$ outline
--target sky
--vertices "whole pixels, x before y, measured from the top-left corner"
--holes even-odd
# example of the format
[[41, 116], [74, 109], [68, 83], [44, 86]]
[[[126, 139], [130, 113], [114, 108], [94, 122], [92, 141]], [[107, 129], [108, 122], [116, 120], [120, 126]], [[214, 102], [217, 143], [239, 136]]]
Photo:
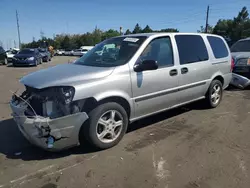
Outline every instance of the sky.
[[139, 23], [142, 28], [148, 24], [152, 29], [176, 28], [181, 32], [197, 32], [201, 25], [205, 25], [207, 5], [210, 9], [209, 14], [209, 24], [214, 26], [219, 19], [229, 19], [236, 16], [243, 6], [247, 6], [250, 13], [250, 0], [163, 0], [87, 0], [0, 0], [0, 40], [6, 49], [14, 47], [14, 42], [18, 45], [18, 40], [16, 18], [16, 9], [18, 12], [21, 41], [23, 43], [31, 42], [34, 37], [37, 41], [41, 36], [41, 30], [46, 37], [53, 37], [53, 35], [64, 33], [75, 34], [80, 34], [93, 31], [96, 26], [102, 30], [115, 29], [122, 27], [124, 32], [127, 29], [133, 30], [136, 23]]

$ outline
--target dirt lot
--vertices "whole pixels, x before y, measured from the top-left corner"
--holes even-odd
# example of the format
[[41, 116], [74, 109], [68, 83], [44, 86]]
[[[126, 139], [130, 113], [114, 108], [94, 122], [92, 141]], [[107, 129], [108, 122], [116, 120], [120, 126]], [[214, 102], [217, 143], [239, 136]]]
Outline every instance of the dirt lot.
[[67, 188], [83, 187], [124, 188], [137, 187], [150, 188], [154, 187], [161, 188], [243, 188], [250, 187], [250, 135], [250, 91], [227, 90], [224, 94], [224, 99], [218, 108], [211, 110], [205, 109], [200, 102], [153, 116], [132, 124], [124, 138], [118, 146], [105, 151], [95, 151], [87, 146], [83, 148], [75, 148], [59, 153], [52, 153], [46, 152], [29, 144], [21, 135], [11, 117], [8, 102], [11, 96], [10, 90], [15, 91], [19, 86], [18, 79], [30, 72], [68, 61], [69, 57], [55, 57], [52, 62], [29, 68], [19, 68], [0, 66], [0, 80], [1, 84], [0, 91], [0, 168], [0, 187], [45, 188], [54, 188], [58, 187]]

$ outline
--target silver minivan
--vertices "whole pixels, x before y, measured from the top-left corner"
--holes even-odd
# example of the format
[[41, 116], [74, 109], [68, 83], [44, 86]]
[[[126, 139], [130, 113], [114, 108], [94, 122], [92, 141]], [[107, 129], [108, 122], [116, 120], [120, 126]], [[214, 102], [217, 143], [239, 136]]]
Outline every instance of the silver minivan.
[[157, 113], [203, 99], [209, 107], [213, 108], [217, 107], [222, 99], [223, 90], [229, 85], [232, 77], [232, 60], [229, 49], [224, 39], [220, 36], [207, 34], [173, 33], [150, 33], [144, 34], [126, 35], [108, 39], [97, 45], [85, 55], [74, 62], [60, 65], [35, 72], [23, 77], [20, 81], [27, 89], [21, 94], [14, 94], [10, 102], [13, 117], [22, 133], [31, 143], [48, 150], [60, 150], [77, 145], [86, 141], [100, 149], [110, 148], [118, 143], [126, 132], [129, 123]]

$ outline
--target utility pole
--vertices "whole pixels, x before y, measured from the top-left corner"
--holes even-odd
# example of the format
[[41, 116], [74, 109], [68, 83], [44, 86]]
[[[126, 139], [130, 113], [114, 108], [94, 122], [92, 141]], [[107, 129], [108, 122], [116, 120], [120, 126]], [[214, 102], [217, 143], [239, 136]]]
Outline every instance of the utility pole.
[[209, 32], [208, 31], [208, 24], [209, 10], [209, 6], [208, 4], [207, 9], [206, 20], [205, 33]]
[[16, 9], [16, 14], [17, 28], [18, 33], [19, 45], [19, 49], [21, 49], [21, 42], [20, 35], [19, 24], [18, 13]]

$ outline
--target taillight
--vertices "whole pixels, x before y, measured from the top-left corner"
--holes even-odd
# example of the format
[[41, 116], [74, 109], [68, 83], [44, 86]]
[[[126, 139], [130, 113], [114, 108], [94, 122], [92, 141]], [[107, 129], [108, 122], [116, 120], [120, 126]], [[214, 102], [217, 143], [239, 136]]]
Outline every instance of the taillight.
[[250, 58], [248, 58], [247, 64], [250, 65]]
[[231, 72], [232, 72], [235, 64], [234, 59], [233, 57], [231, 60]]

